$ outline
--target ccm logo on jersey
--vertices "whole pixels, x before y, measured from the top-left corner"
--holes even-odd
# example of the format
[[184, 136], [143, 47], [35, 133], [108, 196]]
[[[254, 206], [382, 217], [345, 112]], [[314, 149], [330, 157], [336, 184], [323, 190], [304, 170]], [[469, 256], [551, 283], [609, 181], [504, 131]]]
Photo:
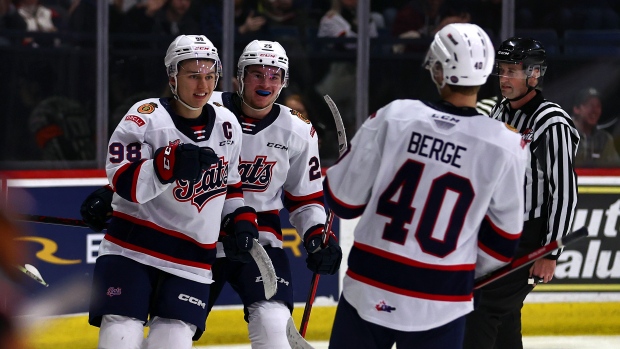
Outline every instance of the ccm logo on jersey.
[[277, 149], [289, 150], [287, 149], [289, 148], [283, 145], [271, 142], [268, 142], [267, 145], [267, 147], [271, 147]]
[[144, 125], [145, 125], [145, 121], [143, 119], [136, 115], [127, 115], [125, 118], [126, 121], [131, 121], [135, 123], [140, 127]]
[[184, 294], [179, 294], [178, 299], [180, 299], [182, 301], [186, 301], [192, 304], [198, 305], [204, 309], [206, 308], [206, 304], [202, 301], [201, 300], [194, 297], [189, 296]]

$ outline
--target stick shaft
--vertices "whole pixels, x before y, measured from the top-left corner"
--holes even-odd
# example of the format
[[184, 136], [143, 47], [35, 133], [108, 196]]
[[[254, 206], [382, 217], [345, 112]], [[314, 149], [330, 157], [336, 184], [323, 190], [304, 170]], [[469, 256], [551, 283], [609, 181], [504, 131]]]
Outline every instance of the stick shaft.
[[[57, 217], [46, 216], [40, 215], [22, 214], [17, 216], [17, 220], [31, 222], [46, 224], [60, 225], [64, 226], [83, 227], [89, 228], [84, 221], [77, 219]], [[107, 222], [106, 227], [107, 229]]]
[[502, 267], [484, 276], [477, 278], [474, 283], [474, 288], [477, 289], [487, 285], [515, 271], [520, 269], [558, 249], [581, 239], [587, 236], [588, 232], [586, 227], [583, 227], [563, 237], [537, 249], [519, 258], [514, 260], [509, 264]]

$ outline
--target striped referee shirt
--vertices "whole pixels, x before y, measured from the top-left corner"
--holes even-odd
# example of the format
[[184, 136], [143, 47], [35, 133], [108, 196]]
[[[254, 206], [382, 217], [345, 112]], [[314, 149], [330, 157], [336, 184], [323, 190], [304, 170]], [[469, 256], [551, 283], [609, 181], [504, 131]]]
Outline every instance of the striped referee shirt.
[[[491, 117], [501, 121], [515, 128], [522, 136], [523, 140], [529, 148], [529, 165], [526, 169], [525, 190], [525, 206], [524, 221], [541, 218], [546, 222], [546, 229], [540, 237], [525, 236], [528, 232], [524, 232], [522, 239], [530, 240], [539, 238], [543, 246], [569, 233], [571, 228], [577, 201], [577, 180], [574, 168], [574, 160], [580, 137], [571, 118], [558, 104], [550, 102], [544, 99], [541, 92], [536, 89], [536, 96], [519, 109], [512, 109], [508, 100], [504, 99], [491, 110]], [[548, 258], [557, 259], [562, 250], [555, 250]]]

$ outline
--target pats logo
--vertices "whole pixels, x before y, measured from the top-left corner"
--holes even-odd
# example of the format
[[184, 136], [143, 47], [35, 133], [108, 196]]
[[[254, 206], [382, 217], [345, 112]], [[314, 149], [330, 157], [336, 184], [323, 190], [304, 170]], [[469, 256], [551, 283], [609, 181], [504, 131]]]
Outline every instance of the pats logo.
[[149, 114], [153, 113], [158, 106], [156, 103], [155, 103], [152, 102], [141, 105], [137, 110], [138, 112], [144, 114]]
[[241, 161], [239, 165], [239, 172], [241, 176], [242, 186], [243, 190], [260, 192], [264, 191], [268, 188], [273, 176], [273, 170], [276, 162], [268, 162], [266, 156], [256, 156], [253, 162]]
[[388, 305], [382, 299], [376, 306], [375, 304], [375, 309], [378, 311], [384, 311], [390, 313], [394, 310], [396, 310], [396, 308]]
[[176, 180], [176, 186], [172, 191], [175, 199], [180, 202], [185, 202], [189, 201], [200, 212], [207, 202], [219, 196], [226, 194], [227, 190], [228, 162], [224, 162], [224, 158], [220, 157], [219, 162], [203, 172], [201, 179], [197, 182], [193, 182], [186, 180]]
[[116, 288], [113, 287], [109, 287], [106, 293], [106, 295], [112, 297], [112, 296], [116, 296], [121, 295], [122, 292], [120, 287]]
[[125, 121], [130, 121], [135, 123], [140, 127], [144, 125], [145, 123], [145, 121], [143, 119], [136, 115], [128, 115], [125, 117]]

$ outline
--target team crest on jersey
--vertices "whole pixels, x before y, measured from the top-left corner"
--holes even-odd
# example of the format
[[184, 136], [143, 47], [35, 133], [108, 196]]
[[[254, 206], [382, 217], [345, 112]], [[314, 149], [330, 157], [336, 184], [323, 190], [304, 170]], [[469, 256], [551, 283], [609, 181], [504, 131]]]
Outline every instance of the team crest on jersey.
[[310, 121], [304, 116], [299, 112], [295, 110], [291, 109], [290, 110], [291, 114], [296, 116], [303, 121], [308, 124], [310, 124]]
[[273, 172], [276, 162], [270, 162], [266, 161], [267, 157], [265, 156], [256, 156], [254, 161], [241, 161], [239, 165], [239, 171], [241, 178], [243, 191], [244, 190], [259, 192], [265, 191], [268, 187], [273, 177]]
[[137, 109], [138, 112], [144, 114], [149, 114], [153, 113], [158, 106], [157, 104], [153, 102], [149, 102], [142, 105]]
[[145, 125], [145, 121], [143, 119], [136, 115], [128, 115], [125, 117], [125, 121], [130, 121], [135, 123], [140, 127], [144, 125]]
[[522, 139], [521, 146], [524, 147], [528, 144], [532, 142], [534, 133], [535, 132], [531, 129], [526, 129], [522, 134]]
[[211, 200], [222, 195], [226, 195], [227, 189], [228, 162], [225, 162], [223, 157], [220, 157], [218, 163], [202, 173], [200, 181], [192, 183], [187, 180], [176, 180], [176, 186], [173, 190], [173, 196], [177, 201], [184, 202], [188, 201], [200, 211]]
[[388, 305], [385, 301], [381, 300], [379, 303], [375, 305], [375, 309], [378, 311], [384, 311], [390, 313], [394, 310], [396, 310], [396, 308]]

